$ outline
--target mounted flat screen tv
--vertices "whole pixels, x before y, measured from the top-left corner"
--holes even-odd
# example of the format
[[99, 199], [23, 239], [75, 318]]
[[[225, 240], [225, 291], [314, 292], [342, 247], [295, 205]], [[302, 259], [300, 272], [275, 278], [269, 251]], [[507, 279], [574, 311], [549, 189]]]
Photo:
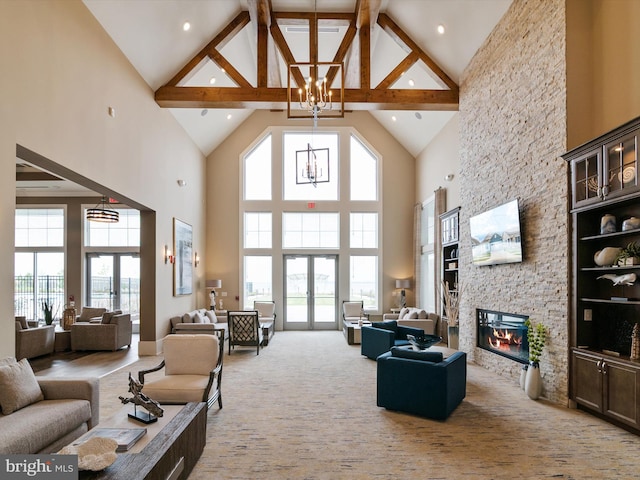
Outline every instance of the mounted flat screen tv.
[[523, 262], [518, 200], [516, 199], [470, 218], [470, 228], [472, 247], [472, 259], [474, 265], [490, 265]]

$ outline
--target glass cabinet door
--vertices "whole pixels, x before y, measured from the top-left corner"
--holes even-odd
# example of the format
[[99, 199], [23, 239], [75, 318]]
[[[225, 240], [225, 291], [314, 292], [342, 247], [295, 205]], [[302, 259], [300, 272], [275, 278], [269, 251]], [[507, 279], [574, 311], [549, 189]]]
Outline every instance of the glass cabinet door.
[[637, 169], [638, 165], [638, 138], [640, 131], [636, 131], [626, 136], [611, 142], [605, 145], [605, 159], [604, 171], [607, 175], [603, 179], [603, 195], [607, 198], [612, 198], [623, 194], [625, 195], [638, 190], [640, 186]]
[[572, 162], [573, 192], [573, 201], [574, 207], [582, 206], [588, 204], [596, 202], [601, 200], [602, 188], [602, 182], [600, 176], [600, 168], [601, 148], [587, 153], [581, 157]]

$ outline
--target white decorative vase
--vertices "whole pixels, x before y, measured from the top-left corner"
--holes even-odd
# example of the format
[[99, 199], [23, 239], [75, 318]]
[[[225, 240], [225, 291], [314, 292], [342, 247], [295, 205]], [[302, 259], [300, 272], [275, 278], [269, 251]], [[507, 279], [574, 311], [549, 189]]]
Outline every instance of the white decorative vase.
[[542, 387], [542, 383], [539, 365], [538, 364], [530, 363], [527, 370], [525, 381], [525, 386], [524, 388], [525, 392], [530, 399], [537, 400], [541, 393]]
[[523, 365], [522, 369], [521, 370], [520, 377], [519, 381], [521, 389], [523, 390], [525, 389], [525, 385], [526, 377], [528, 369], [528, 365]]

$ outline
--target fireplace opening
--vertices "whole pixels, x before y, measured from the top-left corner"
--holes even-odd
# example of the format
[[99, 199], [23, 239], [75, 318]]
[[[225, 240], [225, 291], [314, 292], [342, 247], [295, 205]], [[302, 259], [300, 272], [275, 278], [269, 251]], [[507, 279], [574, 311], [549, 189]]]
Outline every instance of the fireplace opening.
[[481, 348], [497, 354], [511, 359], [520, 363], [527, 364], [529, 359], [529, 352], [527, 336], [527, 327], [524, 322], [530, 317], [525, 315], [521, 315], [488, 310], [480, 309], [476, 309], [477, 329], [477, 346]]

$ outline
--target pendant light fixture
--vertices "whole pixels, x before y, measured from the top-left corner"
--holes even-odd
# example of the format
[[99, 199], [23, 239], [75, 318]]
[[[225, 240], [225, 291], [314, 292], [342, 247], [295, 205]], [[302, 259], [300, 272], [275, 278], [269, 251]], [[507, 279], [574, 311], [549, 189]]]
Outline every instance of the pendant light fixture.
[[86, 217], [87, 221], [91, 221], [105, 223], [115, 223], [119, 222], [119, 214], [117, 211], [107, 208], [107, 201], [105, 196], [103, 196], [100, 202], [93, 208], [87, 210]]

